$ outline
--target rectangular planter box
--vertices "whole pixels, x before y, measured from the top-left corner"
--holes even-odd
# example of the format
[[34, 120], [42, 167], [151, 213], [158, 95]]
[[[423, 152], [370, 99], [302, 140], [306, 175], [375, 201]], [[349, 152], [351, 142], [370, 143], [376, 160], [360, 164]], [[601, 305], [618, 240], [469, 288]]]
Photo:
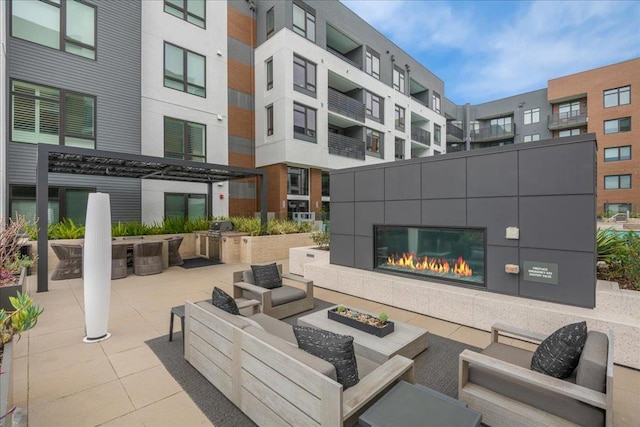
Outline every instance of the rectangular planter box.
[[327, 311], [329, 319], [342, 323], [346, 325], [367, 333], [374, 335], [378, 337], [383, 337], [393, 332], [394, 330], [394, 323], [391, 321], [387, 321], [384, 327], [376, 327], [376, 326], [363, 323], [355, 319], [341, 315], [337, 313], [337, 308]]

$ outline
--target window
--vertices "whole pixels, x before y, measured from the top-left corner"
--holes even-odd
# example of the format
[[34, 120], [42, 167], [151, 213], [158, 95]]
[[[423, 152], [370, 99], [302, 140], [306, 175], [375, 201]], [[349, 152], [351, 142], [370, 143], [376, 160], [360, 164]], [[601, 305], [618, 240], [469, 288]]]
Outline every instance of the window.
[[206, 145], [206, 126], [202, 124], [185, 121], [168, 117], [164, 117], [164, 156], [168, 158], [204, 162], [206, 161], [205, 149]]
[[206, 97], [205, 58], [206, 57], [165, 42], [164, 47], [164, 86], [170, 88], [196, 95], [202, 97]]
[[622, 147], [604, 148], [604, 161], [607, 162], [616, 161], [631, 160], [631, 146], [620, 146]]
[[524, 123], [525, 125], [534, 123], [538, 123], [540, 120], [540, 108], [535, 108], [533, 109], [525, 110], [524, 113]]
[[405, 77], [404, 70], [398, 66], [394, 65], [393, 70], [393, 88], [398, 91], [402, 93], [405, 93]]
[[95, 59], [96, 53], [96, 6], [74, 0], [52, 0], [47, 2], [34, 0], [11, 1], [12, 15], [11, 19], [12, 36], [56, 49], [61, 49], [70, 53], [91, 59]]
[[273, 88], [273, 58], [269, 58], [266, 62], [267, 82], [267, 90], [269, 90]]
[[329, 197], [330, 195], [330, 173], [326, 171], [322, 171], [322, 177], [321, 175], [322, 183], [322, 196], [325, 197]]
[[91, 96], [14, 80], [11, 85], [11, 140], [15, 142], [42, 143], [87, 148], [95, 148], [95, 98]]
[[[85, 223], [86, 217], [86, 209], [89, 193], [95, 192], [95, 188], [48, 187], [48, 210], [49, 214], [48, 223], [58, 223], [63, 219], [68, 218], [78, 225]], [[13, 215], [19, 214], [24, 216], [29, 222], [33, 221], [37, 218], [36, 195], [36, 187], [29, 185], [10, 185], [10, 210]]]
[[365, 107], [367, 116], [377, 121], [381, 121], [381, 101], [380, 97], [376, 95], [369, 92], [365, 92]]
[[164, 7], [164, 11], [199, 27], [205, 28], [205, 21], [206, 17], [205, 12], [205, 0], [165, 0]]
[[316, 64], [306, 60], [294, 54], [294, 89], [315, 96], [316, 88]]
[[617, 106], [630, 104], [630, 86], [623, 87], [604, 91], [604, 108], [608, 108]]
[[266, 35], [267, 39], [271, 37], [274, 34], [275, 30], [274, 8], [275, 7], [271, 7], [266, 13]]
[[404, 148], [405, 144], [404, 140], [399, 138], [395, 138], [395, 159], [397, 160], [401, 160], [405, 158]]
[[380, 63], [379, 54], [371, 49], [367, 48], [366, 52], [365, 65], [365, 69], [366, 73], [370, 75], [379, 80], [380, 78]]
[[632, 211], [632, 207], [631, 203], [605, 203], [604, 207], [607, 217], [610, 217], [618, 213], [625, 213]]
[[206, 210], [206, 194], [165, 193], [164, 202], [165, 218], [185, 218], [192, 219], [205, 218], [207, 217]]
[[305, 140], [311, 142], [316, 142], [316, 110], [294, 102], [294, 138]]
[[441, 126], [434, 124], [434, 143], [437, 145], [441, 145]]
[[294, 195], [309, 195], [309, 170], [304, 168], [294, 167], [288, 167], [288, 175], [287, 190], [287, 194]]
[[558, 136], [559, 137], [565, 137], [579, 135], [581, 134], [581, 130], [578, 128], [574, 129], [570, 129], [564, 130], [559, 131]]
[[559, 119], [565, 119], [571, 117], [576, 117], [580, 115], [580, 104], [579, 100], [574, 102], [559, 105], [559, 110], [558, 108], [559, 115]]
[[604, 121], [604, 134], [610, 134], [622, 132], [626, 132], [631, 131], [631, 120], [630, 116], [625, 118], [616, 119], [612, 120]]
[[267, 130], [267, 136], [269, 136], [273, 135], [274, 129], [273, 105], [270, 105], [266, 107]]
[[432, 97], [433, 110], [438, 113], [441, 113], [441, 98], [439, 94], [435, 92], [433, 92]]
[[528, 142], [539, 141], [540, 139], [540, 134], [534, 134], [530, 135], [525, 135], [523, 139], [523, 142]]
[[293, 3], [293, 31], [311, 41], [315, 42], [315, 15], [312, 11], [306, 10], [297, 4]]
[[404, 131], [405, 129], [405, 110], [404, 108], [397, 105], [395, 107], [395, 128], [398, 130]]
[[502, 117], [500, 118], [490, 119], [491, 135], [501, 135], [507, 133], [511, 133], [512, 117]]
[[631, 189], [631, 175], [630, 174], [626, 175], [610, 175], [604, 177], [604, 189]]
[[366, 150], [367, 154], [376, 156], [382, 158], [382, 135], [377, 131], [366, 128]]

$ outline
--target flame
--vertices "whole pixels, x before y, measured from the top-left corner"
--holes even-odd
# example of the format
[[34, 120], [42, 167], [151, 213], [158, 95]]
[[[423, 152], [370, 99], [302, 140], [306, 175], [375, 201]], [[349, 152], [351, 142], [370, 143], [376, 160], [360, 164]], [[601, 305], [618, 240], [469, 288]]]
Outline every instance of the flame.
[[413, 253], [402, 253], [402, 256], [392, 255], [387, 258], [387, 264], [391, 266], [416, 270], [428, 271], [440, 274], [446, 274], [450, 273], [456, 275], [464, 277], [472, 276], [473, 272], [471, 268], [461, 256], [457, 259], [452, 268], [448, 260], [433, 258], [429, 259], [428, 256], [420, 257]]

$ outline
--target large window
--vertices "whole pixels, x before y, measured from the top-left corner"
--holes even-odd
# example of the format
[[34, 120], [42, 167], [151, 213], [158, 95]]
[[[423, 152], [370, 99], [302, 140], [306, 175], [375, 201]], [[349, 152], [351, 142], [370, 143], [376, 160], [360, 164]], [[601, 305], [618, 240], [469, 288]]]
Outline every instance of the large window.
[[303, 9], [302, 7], [294, 3], [293, 6], [293, 31], [311, 41], [315, 42], [315, 15], [312, 11]]
[[316, 88], [316, 64], [294, 54], [294, 89], [310, 95], [315, 96]]
[[540, 139], [540, 134], [534, 134], [530, 135], [525, 135], [523, 138], [523, 142], [528, 142], [539, 141]]
[[267, 136], [269, 136], [273, 135], [274, 131], [274, 120], [273, 105], [270, 105], [266, 107], [266, 111], [267, 131]]
[[274, 34], [275, 30], [275, 24], [274, 7], [271, 7], [266, 13], [266, 35], [267, 39], [271, 37]]
[[95, 148], [95, 98], [91, 96], [14, 80], [11, 85], [11, 140], [15, 142], [40, 143], [71, 146], [85, 148]]
[[382, 122], [381, 107], [381, 99], [379, 96], [369, 92], [365, 92], [365, 102], [366, 114], [371, 118], [377, 121]]
[[610, 134], [622, 132], [626, 132], [631, 131], [631, 120], [630, 116], [625, 118], [621, 118], [612, 120], [604, 121], [604, 134]]
[[267, 90], [269, 90], [273, 88], [274, 79], [273, 78], [273, 59], [271, 56], [266, 62], [266, 70], [267, 74], [266, 78], [267, 82]]
[[393, 88], [398, 91], [402, 93], [405, 93], [405, 77], [404, 70], [396, 65], [394, 65], [393, 70]]
[[510, 117], [502, 117], [500, 118], [491, 119], [490, 122], [491, 131], [492, 135], [499, 135], [511, 132], [512, 118]]
[[561, 119], [565, 119], [571, 117], [576, 117], [580, 115], [580, 101], [575, 101], [570, 103], [560, 104], [558, 110], [560, 120]]
[[404, 131], [405, 129], [405, 110], [404, 108], [397, 105], [395, 105], [395, 128], [398, 130]]
[[433, 110], [437, 113], [441, 113], [441, 98], [439, 94], [435, 92], [433, 92], [432, 97]]
[[405, 146], [405, 142], [404, 140], [399, 138], [395, 138], [395, 159], [397, 160], [401, 160], [405, 158], [405, 152], [404, 154]]
[[296, 139], [300, 139], [311, 142], [316, 142], [316, 110], [294, 102], [294, 136]]
[[631, 189], [631, 174], [626, 175], [610, 175], [604, 177], [604, 189]]
[[165, 206], [165, 218], [186, 218], [191, 219], [206, 218], [206, 194], [165, 193], [165, 198], [164, 202]]
[[164, 117], [164, 155], [168, 158], [205, 162], [206, 158], [205, 150], [206, 144], [206, 126], [202, 124], [185, 121], [168, 117]]
[[196, 95], [202, 97], [206, 97], [206, 80], [205, 76], [206, 72], [205, 57], [190, 51], [165, 42], [164, 47], [164, 86], [181, 91]]
[[[67, 218], [73, 220], [77, 225], [84, 224], [86, 219], [86, 209], [89, 193], [95, 192], [95, 188], [48, 187], [48, 223], [56, 223]], [[10, 212], [14, 218], [16, 214], [24, 216], [30, 222], [35, 222], [37, 217], [36, 196], [36, 187], [29, 185], [10, 185]]]
[[540, 108], [535, 108], [533, 109], [525, 110], [524, 113], [524, 123], [525, 125], [529, 124], [538, 123], [540, 120]]
[[631, 146], [623, 146], [619, 147], [605, 148], [604, 151], [604, 161], [607, 162], [617, 161], [630, 160], [631, 158]]
[[605, 203], [604, 208], [605, 208], [606, 216], [609, 217], [619, 213], [626, 213], [632, 211], [632, 203]]
[[574, 128], [576, 129], [572, 129], [562, 130], [558, 132], [558, 137], [565, 137], [579, 135], [581, 134], [581, 132], [580, 128]]
[[164, 10], [168, 13], [202, 28], [205, 28], [206, 17], [205, 8], [205, 0], [165, 0], [164, 6]]
[[366, 128], [366, 153], [369, 155], [373, 155], [382, 158], [383, 148], [383, 135], [378, 131]]
[[617, 106], [630, 104], [630, 86], [623, 87], [604, 91], [604, 108], [608, 108]]
[[365, 63], [365, 69], [366, 73], [370, 75], [379, 80], [380, 78], [380, 63], [379, 54], [371, 49], [367, 48], [366, 52]]
[[441, 145], [441, 126], [434, 124], [434, 143], [437, 145]]
[[304, 168], [294, 167], [288, 167], [288, 175], [287, 190], [287, 194], [294, 195], [309, 195], [309, 170]]
[[49, 0], [45, 1], [33, 0], [11, 1], [12, 18], [11, 23], [12, 36], [56, 49], [60, 49], [70, 53], [92, 59], [96, 58], [96, 7], [90, 4], [74, 0]]
[[325, 197], [329, 197], [330, 195], [330, 173], [326, 171], [322, 171], [321, 180], [322, 178], [322, 196]]

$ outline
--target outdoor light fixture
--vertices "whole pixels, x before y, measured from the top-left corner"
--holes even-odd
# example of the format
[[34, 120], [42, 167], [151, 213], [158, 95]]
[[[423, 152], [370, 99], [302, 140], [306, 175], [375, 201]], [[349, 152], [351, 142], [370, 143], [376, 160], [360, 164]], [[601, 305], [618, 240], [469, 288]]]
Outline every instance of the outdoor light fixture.
[[111, 249], [111, 225], [110, 202], [109, 194], [103, 193], [89, 193], [85, 226], [85, 234], [83, 258], [85, 330], [86, 335], [83, 341], [87, 343], [98, 342], [108, 339], [111, 335], [107, 330], [109, 315], [112, 254]]

